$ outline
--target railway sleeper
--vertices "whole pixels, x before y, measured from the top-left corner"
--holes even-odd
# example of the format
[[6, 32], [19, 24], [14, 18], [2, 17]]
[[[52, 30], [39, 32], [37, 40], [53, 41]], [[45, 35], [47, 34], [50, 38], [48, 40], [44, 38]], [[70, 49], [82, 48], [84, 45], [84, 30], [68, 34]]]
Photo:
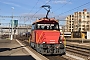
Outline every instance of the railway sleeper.
[[90, 48], [88, 47], [84, 47], [77, 45], [66, 45], [66, 46], [78, 48], [89, 50], [90, 50]]
[[78, 51], [73, 49], [67, 48], [66, 50], [70, 52], [71, 52], [81, 55], [85, 56], [89, 56], [90, 54], [89, 53], [81, 52], [83, 51]]
[[73, 47], [67, 46], [66, 48], [75, 50], [87, 53], [90, 53], [90, 50], [84, 49]]

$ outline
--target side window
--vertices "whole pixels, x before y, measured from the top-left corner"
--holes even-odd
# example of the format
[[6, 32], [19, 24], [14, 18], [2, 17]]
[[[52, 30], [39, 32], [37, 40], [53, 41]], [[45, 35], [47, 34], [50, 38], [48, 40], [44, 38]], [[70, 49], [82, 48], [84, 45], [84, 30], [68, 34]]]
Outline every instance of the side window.
[[34, 30], [35, 26], [36, 25], [32, 25], [32, 30]]
[[54, 29], [59, 30], [59, 26], [60, 25], [56, 24], [54, 25]]

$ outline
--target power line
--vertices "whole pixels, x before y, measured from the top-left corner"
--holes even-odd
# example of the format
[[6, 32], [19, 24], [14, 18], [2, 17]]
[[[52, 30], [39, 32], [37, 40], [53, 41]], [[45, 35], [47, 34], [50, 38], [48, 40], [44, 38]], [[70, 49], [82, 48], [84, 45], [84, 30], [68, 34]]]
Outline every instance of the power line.
[[[60, 9], [66, 5], [68, 4], [66, 3], [54, 11], [55, 12]], [[71, 0], [67, 1], [70, 2], [71, 2]]]
[[71, 11], [81, 7], [90, 3], [90, 2], [88, 2], [86, 3], [81, 5], [72, 9], [67, 11], [60, 14], [58, 15], [61, 15]]
[[[38, 11], [37, 10], [35, 14], [32, 16], [32, 19], [34, 15], [35, 16], [42, 8], [41, 7]], [[45, 2], [45, 6], [47, 4], [52, 0], [50, 0], [46, 3]]]
[[38, 0], [34, 6], [30, 11], [29, 13], [35, 8], [39, 1], [40, 0]]
[[49, 3], [51, 0], [50, 0], [46, 3], [45, 4], [45, 5]]
[[[31, 11], [35, 8], [39, 1], [40, 0], [38, 0], [34, 6], [33, 7], [28, 14], [32, 12]], [[28, 17], [28, 19], [29, 19], [29, 18]], [[25, 20], [25, 22], [26, 22], [26, 21]]]
[[[39, 1], [40, 0], [36, 0], [38, 1], [36, 3], [27, 15], [30, 13], [31, 13], [31, 11], [35, 8]], [[29, 18], [28, 17], [28, 19], [29, 19]]]
[[[41, 7], [39, 10], [35, 12], [35, 13], [32, 17], [31, 19], [42, 9]], [[46, 3], [45, 4], [45, 5], [49, 3], [51, 0], [50, 0]]]
[[31, 19], [42, 9], [40, 8], [39, 10], [35, 12], [35, 13], [32, 17]]
[[[66, 5], [68, 4], [66, 3], [54, 11], [52, 12], [55, 12], [59, 10]], [[67, 1], [70, 2], [71, 2], [71, 0]]]

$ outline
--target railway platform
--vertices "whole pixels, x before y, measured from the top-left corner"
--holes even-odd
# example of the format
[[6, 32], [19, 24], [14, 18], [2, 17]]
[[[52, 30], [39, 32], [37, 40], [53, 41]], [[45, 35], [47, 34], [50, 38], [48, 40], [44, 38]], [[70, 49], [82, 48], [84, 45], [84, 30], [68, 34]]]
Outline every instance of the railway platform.
[[4, 40], [0, 39], [0, 60], [35, 60], [23, 47], [25, 46], [20, 46], [20, 44], [19, 44], [14, 40], [10, 41], [12, 40]]
[[[41, 55], [37, 52], [31, 48], [27, 45], [25, 45], [20, 41], [16, 39], [14, 40], [7, 40], [3, 39], [5, 40], [0, 40], [0, 59], [3, 60], [47, 60], [49, 59]], [[5, 58], [4, 59], [4, 57], [5, 57]]]

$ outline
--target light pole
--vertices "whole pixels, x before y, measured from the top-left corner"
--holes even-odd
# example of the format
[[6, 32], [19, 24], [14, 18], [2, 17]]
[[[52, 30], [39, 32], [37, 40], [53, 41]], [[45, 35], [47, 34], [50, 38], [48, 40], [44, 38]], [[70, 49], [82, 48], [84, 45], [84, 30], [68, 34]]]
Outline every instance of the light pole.
[[11, 28], [11, 41], [13, 38], [13, 23], [14, 25], [13, 21], [14, 23], [13, 18], [13, 13], [14, 7], [10, 7], [12, 8], [12, 15], [11, 26], [12, 30]]

